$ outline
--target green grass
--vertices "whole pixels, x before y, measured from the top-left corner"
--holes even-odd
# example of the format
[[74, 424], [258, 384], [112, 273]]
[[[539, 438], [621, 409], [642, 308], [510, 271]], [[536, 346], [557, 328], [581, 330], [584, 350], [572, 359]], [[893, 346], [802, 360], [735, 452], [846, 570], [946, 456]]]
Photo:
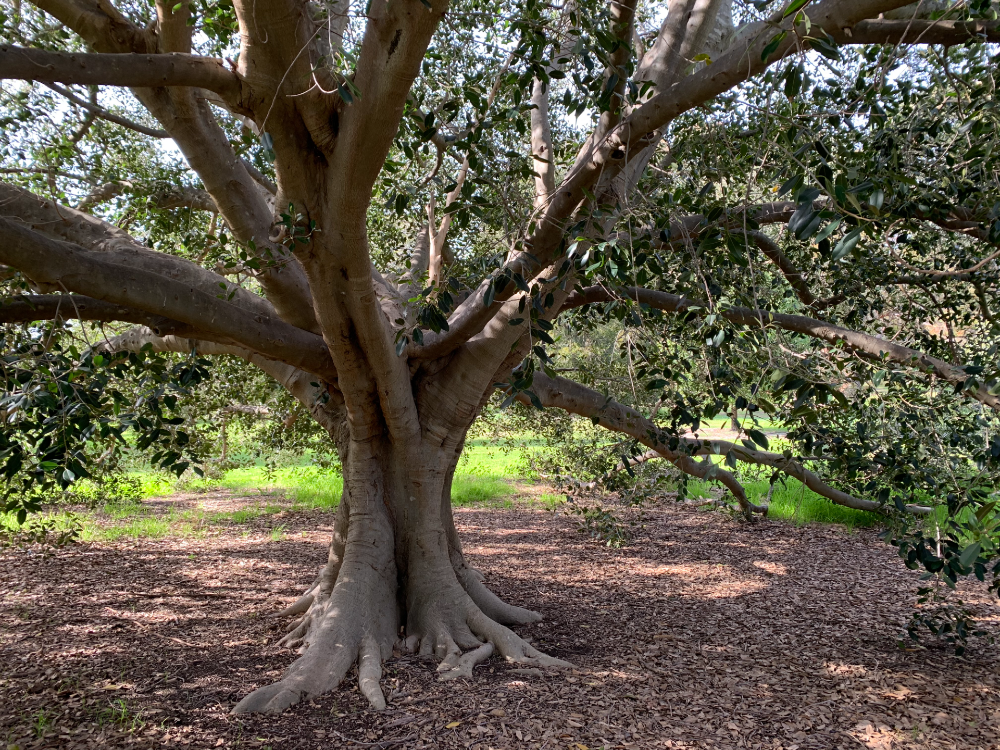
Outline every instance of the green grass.
[[[883, 523], [883, 519], [877, 514], [836, 505], [827, 499], [810, 490], [794, 478], [786, 478], [785, 486], [778, 484], [770, 500], [768, 517], [801, 525], [814, 523], [841, 524], [851, 528], [859, 527], [866, 528], [876, 527]], [[768, 480], [742, 482], [750, 501], [759, 505], [766, 497], [769, 487]], [[691, 479], [688, 486], [690, 495], [697, 498], [710, 498], [709, 488], [713, 484]]]
[[293, 501], [291, 510], [318, 509], [333, 509], [339, 504], [342, 490], [342, 479], [339, 471], [312, 466], [300, 466], [280, 468], [270, 472], [263, 465], [228, 470], [221, 478], [188, 480], [183, 486], [191, 491], [223, 489], [236, 493], [268, 495], [281, 494]]
[[[270, 470], [262, 465], [231, 469], [218, 478], [177, 480], [170, 476], [151, 472], [137, 472], [143, 499], [169, 495], [177, 491], [202, 492], [221, 490], [248, 497], [250, 505], [235, 511], [173, 510], [155, 516], [149, 507], [139, 503], [106, 504], [96, 512], [69, 514], [57, 507], [28, 523], [48, 523], [55, 533], [77, 523], [81, 541], [114, 540], [124, 538], [161, 538], [167, 536], [201, 536], [221, 527], [246, 525], [265, 516], [286, 512], [335, 509], [341, 500], [342, 479], [338, 469], [309, 465], [307, 455], [300, 465]], [[451, 492], [454, 506], [511, 507], [519, 491], [517, 484], [532, 480], [528, 468], [530, 454], [545, 451], [545, 440], [528, 435], [501, 444], [488, 437], [469, 440], [456, 471]], [[769, 517], [798, 524], [833, 523], [853, 527], [873, 527], [882, 523], [878, 515], [834, 505], [789, 477], [785, 486], [778, 484], [770, 501]], [[547, 493], [536, 495], [528, 494], [524, 501], [532, 506], [555, 510], [566, 502], [564, 495]], [[742, 482], [750, 499], [759, 504], [768, 492], [767, 480]], [[712, 484], [691, 479], [688, 490], [692, 497], [709, 498]], [[0, 514], [0, 532], [19, 529], [13, 515]], [[277, 540], [284, 537], [284, 528], [280, 526], [269, 533]]]

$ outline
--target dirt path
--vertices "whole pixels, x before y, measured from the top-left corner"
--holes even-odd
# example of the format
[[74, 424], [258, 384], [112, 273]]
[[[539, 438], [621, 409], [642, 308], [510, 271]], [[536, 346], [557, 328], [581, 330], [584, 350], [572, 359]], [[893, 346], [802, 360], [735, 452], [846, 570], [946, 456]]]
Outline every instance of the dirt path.
[[[894, 643], [913, 601], [915, 579], [871, 533], [816, 527], [802, 529], [767, 521], [751, 526], [689, 509], [669, 507], [648, 512], [646, 527], [633, 547], [611, 551], [581, 537], [567, 517], [542, 511], [462, 509], [455, 513], [469, 556], [501, 596], [544, 613], [543, 623], [522, 629], [539, 647], [578, 665], [569, 673], [533, 673], [490, 661], [477, 669], [474, 681], [436, 682], [433, 664], [407, 657], [387, 663], [383, 685], [391, 706], [383, 715], [370, 712], [353, 686], [275, 717], [231, 717], [227, 710], [251, 689], [279, 676], [295, 655], [271, 646], [284, 625], [268, 616], [293, 600], [325, 559], [332, 515], [316, 512], [273, 515], [202, 538], [177, 538], [75, 547], [47, 555], [6, 552], [0, 558], [0, 747], [53, 748], [433, 748], [578, 750], [604, 748], [881, 748], [1000, 748], [1000, 647], [977, 643], [963, 660], [941, 647], [904, 653]], [[994, 633], [1000, 631], [1000, 608], [977, 588], [962, 592]], [[270, 531], [280, 525], [287, 531], [277, 542]]]

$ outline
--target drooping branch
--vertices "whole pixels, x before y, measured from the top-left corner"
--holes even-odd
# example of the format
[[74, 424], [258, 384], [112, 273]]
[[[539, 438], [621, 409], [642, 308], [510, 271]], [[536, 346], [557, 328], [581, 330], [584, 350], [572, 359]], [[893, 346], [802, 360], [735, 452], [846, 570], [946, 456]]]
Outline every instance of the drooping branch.
[[[532, 385], [532, 390], [544, 407], [555, 407], [571, 413], [590, 418], [605, 428], [628, 435], [657, 452], [687, 474], [703, 479], [716, 479], [725, 485], [737, 499], [741, 507], [748, 515], [752, 512], [766, 514], [767, 508], [750, 503], [742, 486], [731, 473], [716, 466], [709, 460], [698, 462], [689, 455], [670, 448], [662, 431], [638, 412], [580, 384], [561, 378], [551, 378], [541, 373], [536, 373]], [[525, 393], [518, 398], [530, 406], [530, 399]]]
[[703, 302], [663, 292], [634, 287], [612, 290], [598, 285], [575, 292], [563, 306], [563, 310], [598, 302], [626, 299], [666, 312], [706, 314], [713, 312], [735, 324], [758, 328], [776, 328], [818, 339], [837, 346], [843, 346], [869, 359], [894, 362], [931, 374], [964, 389], [962, 390], [989, 407], [1000, 411], [1000, 396], [990, 394], [985, 384], [965, 391], [965, 385], [970, 376], [960, 367], [899, 344], [823, 321], [803, 316], [742, 307], [711, 310], [710, 306]]
[[29, 80], [44, 83], [91, 84], [143, 88], [174, 87], [191, 87], [207, 89], [220, 95], [234, 110], [247, 109], [243, 102], [251, 99], [251, 93], [237, 74], [225, 67], [222, 60], [183, 54], [62, 53], [0, 44], [0, 78]]
[[[242, 345], [249, 349], [333, 380], [335, 371], [325, 345], [320, 337], [296, 328], [274, 316], [253, 312], [229, 303], [220, 295], [215, 295], [136, 264], [115, 263], [115, 253], [89, 251], [80, 246], [56, 241], [0, 217], [0, 262], [19, 270], [32, 281], [108, 302], [166, 317]], [[222, 281], [225, 291], [231, 286]]]
[[[195, 353], [205, 356], [231, 355], [254, 365], [273, 378], [304, 406], [321, 427], [331, 434], [339, 427], [342, 417], [338, 412], [343, 400], [335, 386], [335, 381], [318, 382], [315, 374], [292, 365], [265, 357], [244, 347], [200, 339], [196, 333], [191, 338], [173, 335], [160, 335], [145, 327], [138, 327], [118, 336], [113, 337], [100, 344], [99, 348], [108, 351], [128, 351], [139, 352], [148, 347], [154, 352]], [[325, 393], [332, 398], [323, 398]]]
[[[828, 485], [798, 462], [783, 455], [748, 449], [730, 442], [717, 440], [707, 441], [684, 437], [670, 436], [637, 411], [580, 384], [561, 378], [551, 378], [541, 373], [535, 373], [532, 390], [544, 406], [560, 408], [571, 413], [597, 420], [600, 425], [614, 431], [629, 435], [673, 463], [686, 473], [705, 479], [717, 479], [733, 492], [744, 508], [749, 506], [756, 512], [766, 512], [766, 509], [750, 504], [735, 478], [712, 463], [710, 459], [700, 462], [693, 461], [692, 456], [732, 455], [738, 461], [772, 467], [799, 480], [813, 491], [839, 505], [865, 511], [885, 513], [885, 507], [877, 503], [852, 496]], [[907, 506], [909, 512], [924, 514], [930, 512], [930, 508]]]

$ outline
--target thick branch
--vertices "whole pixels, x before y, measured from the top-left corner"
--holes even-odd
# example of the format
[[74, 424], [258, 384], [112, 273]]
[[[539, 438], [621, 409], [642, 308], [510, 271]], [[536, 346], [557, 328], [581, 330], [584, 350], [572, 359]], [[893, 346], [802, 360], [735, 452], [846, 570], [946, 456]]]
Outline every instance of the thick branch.
[[224, 66], [221, 60], [180, 54], [61, 53], [0, 44], [0, 78], [29, 80], [46, 83], [90, 84], [148, 88], [169, 87], [191, 87], [207, 89], [217, 93], [236, 108], [241, 108], [240, 102], [249, 94], [239, 76]]
[[[963, 370], [949, 363], [905, 346], [870, 335], [808, 317], [741, 307], [726, 308], [713, 311], [735, 324], [761, 328], [775, 327], [839, 345], [876, 360], [896, 362], [934, 375], [962, 388], [970, 376]], [[617, 299], [628, 299], [668, 312], [707, 314], [711, 310], [706, 303], [667, 293], [634, 287], [613, 291], [603, 287], [590, 287], [573, 294], [563, 307], [564, 310], [596, 302], [605, 302]], [[983, 384], [976, 389], [965, 392], [993, 409], [1000, 410], [1000, 396], [991, 395]]]
[[4, 219], [0, 219], [0, 262], [18, 269], [35, 282], [50, 285], [98, 299], [170, 318], [240, 344], [265, 356], [283, 361], [333, 380], [335, 373], [328, 352], [320, 337], [298, 329], [274, 317], [253, 313], [199, 289], [146, 269], [114, 263], [112, 254], [88, 251], [77, 245], [58, 242]]
[[911, 19], [913, 20], [866, 20], [844, 29], [838, 40], [843, 43], [864, 44], [927, 44], [956, 45], [971, 41], [1000, 42], [1000, 24], [996, 21], [956, 21]]
[[190, 327], [165, 317], [134, 308], [75, 294], [57, 294], [53, 295], [22, 295], [0, 301], [0, 324], [33, 322], [44, 320], [66, 321], [73, 320], [112, 322], [120, 321], [144, 325], [161, 334], [185, 332]]
[[[123, 230], [83, 212], [44, 199], [24, 189], [0, 182], [0, 217], [4, 217], [53, 239], [69, 242], [107, 255], [110, 262], [153, 272], [198, 289], [213, 296], [219, 293], [220, 285], [225, 279], [202, 268], [195, 263], [141, 246]], [[228, 302], [249, 312], [269, 317], [274, 315], [274, 309], [269, 302], [239, 287], [227, 289]]]

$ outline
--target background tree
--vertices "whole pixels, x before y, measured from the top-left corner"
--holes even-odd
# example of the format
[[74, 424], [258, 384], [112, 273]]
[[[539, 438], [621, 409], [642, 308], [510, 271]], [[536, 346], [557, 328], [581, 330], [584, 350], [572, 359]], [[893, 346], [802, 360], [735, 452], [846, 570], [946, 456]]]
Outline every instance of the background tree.
[[[327, 566], [287, 615], [299, 618], [282, 642], [303, 652], [281, 681], [250, 694], [235, 711], [275, 711], [334, 687], [357, 661], [361, 689], [375, 707], [385, 706], [378, 678], [393, 645], [439, 657], [444, 677], [464, 675], [494, 652], [520, 664], [559, 665], [506, 627], [539, 619], [537, 614], [499, 600], [466, 563], [451, 514], [450, 485], [467, 432], [492, 395], [574, 414], [628, 438], [628, 452], [653, 451], [685, 474], [724, 483], [747, 514], [757, 510], [730, 469], [744, 461], [795, 477], [836, 504], [905, 516], [945, 506], [954, 540], [925, 537], [922, 524], [896, 540], [908, 562], [943, 576], [984, 575], [997, 547], [990, 498], [1000, 450], [995, 302], [1000, 225], [994, 164], [996, 12], [989, 2], [905, 6], [905, 0], [795, 0], [786, 6], [687, 0], [658, 4], [447, 2], [440, 0], [181, 2], [39, 0], [3, 13], [0, 77], [17, 80], [3, 89], [5, 182], [0, 185], [0, 260], [5, 266], [8, 509], [28, 511], [41, 491], [84, 475], [99, 442], [135, 440], [158, 465], [182, 470], [197, 459], [176, 400], [209, 377], [212, 357], [234, 356], [265, 372], [299, 401], [336, 447], [345, 480]], [[602, 389], [592, 371], [579, 383], [556, 368], [556, 337], [614, 319], [628, 388]], [[699, 420], [736, 407], [788, 423], [795, 450], [772, 454], [762, 433], [749, 425], [742, 444], [697, 439]]]

